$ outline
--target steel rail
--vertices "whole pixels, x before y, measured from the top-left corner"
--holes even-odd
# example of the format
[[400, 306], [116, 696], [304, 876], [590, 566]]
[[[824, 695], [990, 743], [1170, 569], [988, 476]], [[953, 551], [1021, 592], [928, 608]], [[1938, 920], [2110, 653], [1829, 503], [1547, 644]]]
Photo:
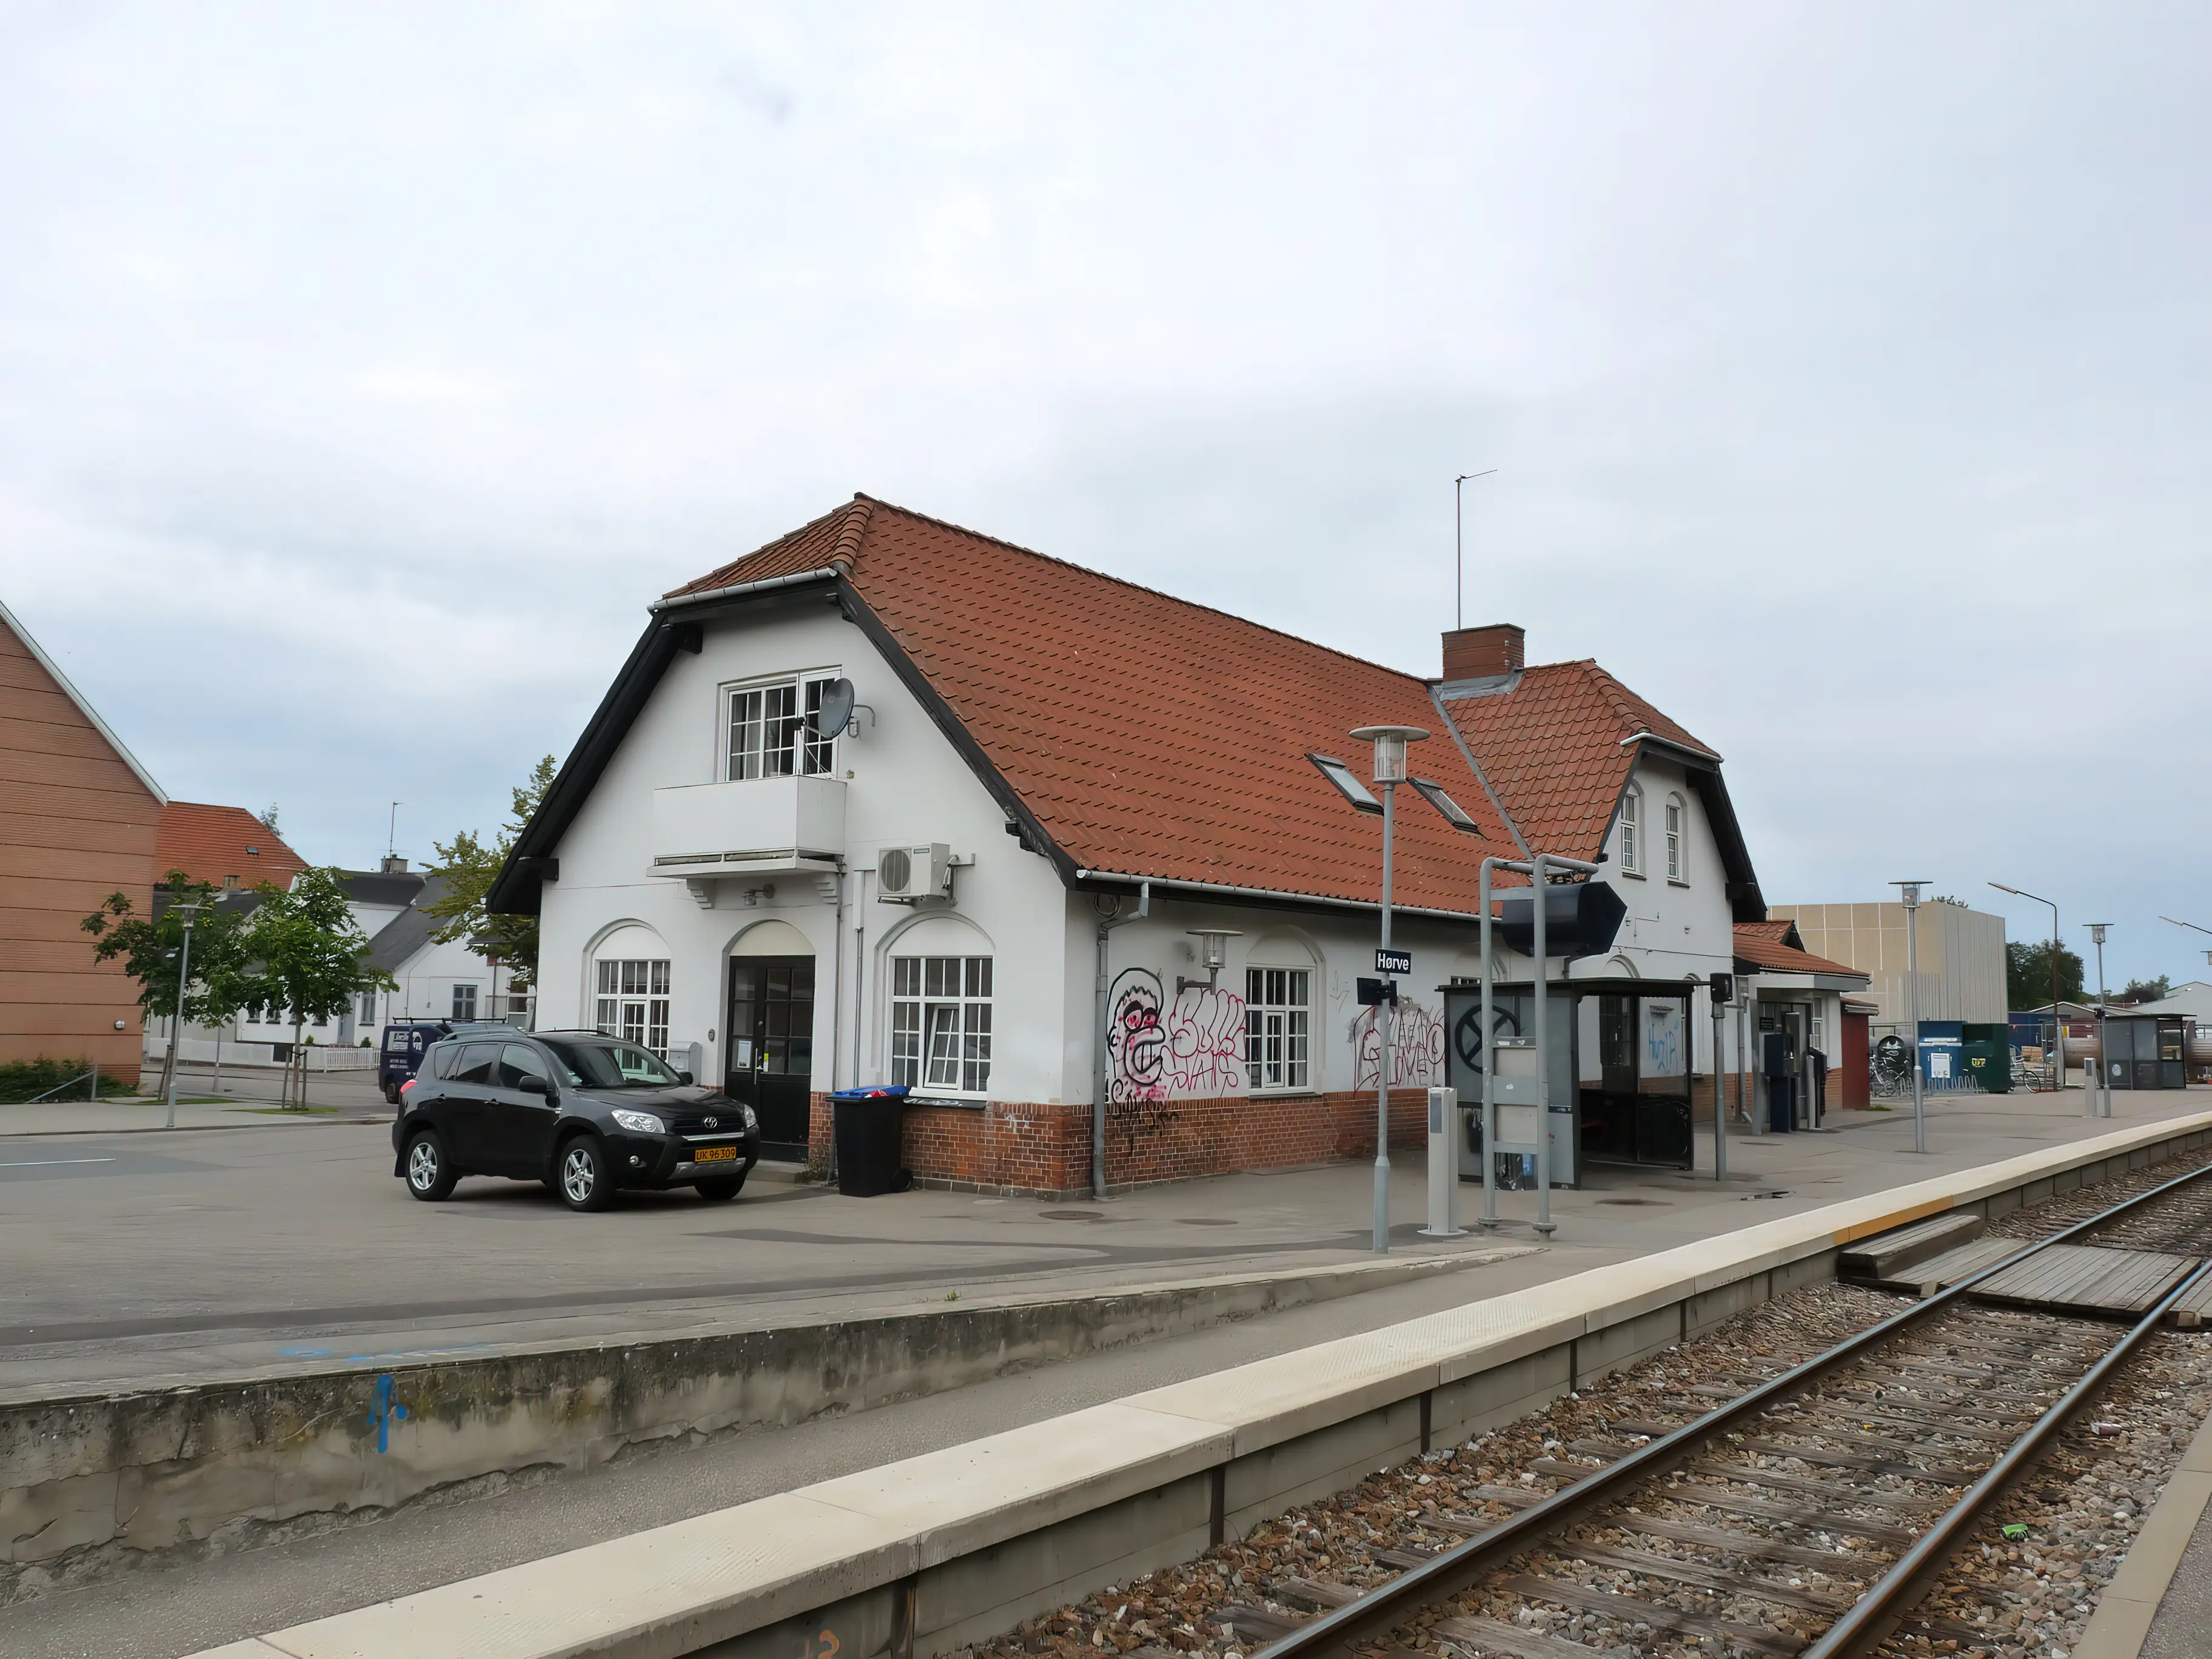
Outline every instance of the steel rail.
[[1310, 1659], [1397, 1627], [1420, 1609], [1470, 1586], [1509, 1558], [1563, 1528], [1581, 1513], [1657, 1475], [1743, 1418], [1756, 1415], [1899, 1334], [1961, 1304], [1975, 1285], [2042, 1251], [2063, 1244], [2211, 1173], [2211, 1162], [2015, 1251], [1637, 1450], [1338, 1608], [1325, 1613], [1254, 1654], [1252, 1659]]
[[1814, 1645], [1803, 1650], [1800, 1659], [1840, 1659], [1869, 1652], [1905, 1619], [1927, 1584], [1996, 1497], [2036, 1462], [2044, 1447], [2154, 1332], [2167, 1313], [2212, 1272], [2212, 1261], [2203, 1261], [2156, 1303], [2129, 1332], [2009, 1447], [1987, 1473], [1974, 1483]]

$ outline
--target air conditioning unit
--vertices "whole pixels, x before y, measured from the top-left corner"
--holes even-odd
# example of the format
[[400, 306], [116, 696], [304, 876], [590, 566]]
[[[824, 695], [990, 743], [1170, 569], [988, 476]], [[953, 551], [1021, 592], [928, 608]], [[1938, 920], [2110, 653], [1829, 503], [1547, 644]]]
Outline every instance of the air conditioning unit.
[[935, 842], [917, 846], [884, 848], [878, 853], [878, 897], [885, 902], [911, 902], [925, 898], [950, 897], [951, 890], [952, 854], [948, 843]]

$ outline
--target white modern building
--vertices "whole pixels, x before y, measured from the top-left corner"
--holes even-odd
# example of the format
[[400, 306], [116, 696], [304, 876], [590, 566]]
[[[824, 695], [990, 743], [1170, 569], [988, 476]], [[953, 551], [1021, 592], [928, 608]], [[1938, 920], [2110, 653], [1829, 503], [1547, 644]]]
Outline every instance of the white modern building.
[[[1734, 925], [1766, 914], [1712, 751], [1589, 660], [1526, 667], [1516, 626], [1448, 633], [1441, 677], [1409, 675], [863, 497], [662, 598], [492, 891], [494, 908], [541, 916], [538, 1024], [630, 1035], [757, 1105], [774, 1156], [823, 1156], [828, 1091], [859, 1084], [907, 1085], [906, 1157], [923, 1181], [1051, 1194], [1090, 1184], [1097, 1121], [1109, 1184], [1373, 1155], [1380, 1036], [1355, 987], [1376, 973], [1381, 831], [1323, 773], [1322, 758], [1369, 769], [1352, 728], [1387, 722], [1427, 729], [1411, 768], [1465, 810], [1469, 833], [1408, 788], [1397, 792], [1395, 942], [1414, 957], [1395, 1022], [1393, 1140], [1419, 1138], [1425, 1085], [1468, 1076], [1483, 1046], [1460, 986], [1479, 975], [1478, 866], [1484, 855], [1597, 857], [1626, 915], [1600, 950], [1550, 964], [1577, 1074], [1560, 1079], [1589, 1156], [1686, 1156], [1693, 1099], [1710, 1100], [1711, 1035], [1702, 981], [1735, 963]], [[1529, 995], [1531, 962], [1501, 944], [1497, 974]]]

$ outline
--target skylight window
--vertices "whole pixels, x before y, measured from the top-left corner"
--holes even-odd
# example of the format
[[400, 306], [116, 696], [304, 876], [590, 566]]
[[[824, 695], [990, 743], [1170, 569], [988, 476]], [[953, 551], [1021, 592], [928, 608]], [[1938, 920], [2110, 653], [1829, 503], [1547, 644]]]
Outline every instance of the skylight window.
[[1455, 830], [1486, 838], [1478, 823], [1452, 799], [1440, 785], [1431, 781], [1412, 777], [1407, 780], [1410, 786], [1422, 795]]
[[1346, 763], [1336, 758], [1316, 753], [1309, 753], [1306, 757], [1357, 810], [1379, 815], [1383, 811], [1381, 803], [1358, 778]]

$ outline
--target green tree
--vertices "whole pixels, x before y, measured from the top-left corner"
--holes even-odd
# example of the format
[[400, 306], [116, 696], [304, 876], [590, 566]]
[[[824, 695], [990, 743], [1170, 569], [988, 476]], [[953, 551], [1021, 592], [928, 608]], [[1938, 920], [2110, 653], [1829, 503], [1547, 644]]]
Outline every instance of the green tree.
[[538, 951], [538, 916], [492, 914], [486, 908], [489, 890], [510, 855], [517, 838], [536, 812], [557, 771], [554, 757], [549, 754], [538, 762], [524, 784], [512, 791], [512, 817], [487, 847], [473, 830], [462, 830], [449, 842], [433, 842], [438, 860], [428, 870], [447, 878], [447, 891], [425, 910], [443, 921], [430, 936], [440, 943], [462, 941], [479, 955], [508, 967], [513, 988], [519, 991], [534, 985]]
[[[2017, 1011], [2043, 1006], [2051, 1000], [2051, 945], [2048, 940], [2040, 942], [2011, 941], [2006, 945], [2008, 1007]], [[2083, 998], [2084, 965], [2080, 955], [2061, 945], [2058, 950], [2058, 999], [2063, 1001], [2079, 1001]]]
[[[125, 974], [139, 984], [138, 1003], [146, 1019], [173, 1017], [177, 1013], [179, 971], [190, 973], [182, 1009], [185, 1024], [218, 1026], [257, 997], [241, 908], [224, 908], [214, 884], [191, 881], [181, 870], [170, 870], [162, 882], [169, 902], [156, 915], [139, 916], [129, 895], [117, 890], [79, 925], [95, 939], [95, 961], [123, 960]], [[184, 906], [199, 906], [194, 915], [188, 968], [184, 963]], [[161, 1087], [166, 1094], [174, 1061], [176, 1044], [165, 1054]]]
[[243, 939], [254, 971], [254, 1000], [289, 1008], [293, 1026], [293, 1064], [287, 1075], [283, 1103], [305, 1105], [304, 1028], [309, 1021], [342, 1017], [356, 994], [365, 989], [393, 988], [397, 983], [386, 971], [367, 962], [368, 942], [349, 910], [340, 871], [326, 867], [307, 869], [295, 877], [288, 890], [264, 881], [254, 889], [259, 898]]
[[2132, 1003], [2139, 1003], [2160, 1000], [2171, 994], [2171, 985], [2168, 976], [2162, 975], [2152, 979], [2130, 979], [2119, 994], [2118, 1000]]

